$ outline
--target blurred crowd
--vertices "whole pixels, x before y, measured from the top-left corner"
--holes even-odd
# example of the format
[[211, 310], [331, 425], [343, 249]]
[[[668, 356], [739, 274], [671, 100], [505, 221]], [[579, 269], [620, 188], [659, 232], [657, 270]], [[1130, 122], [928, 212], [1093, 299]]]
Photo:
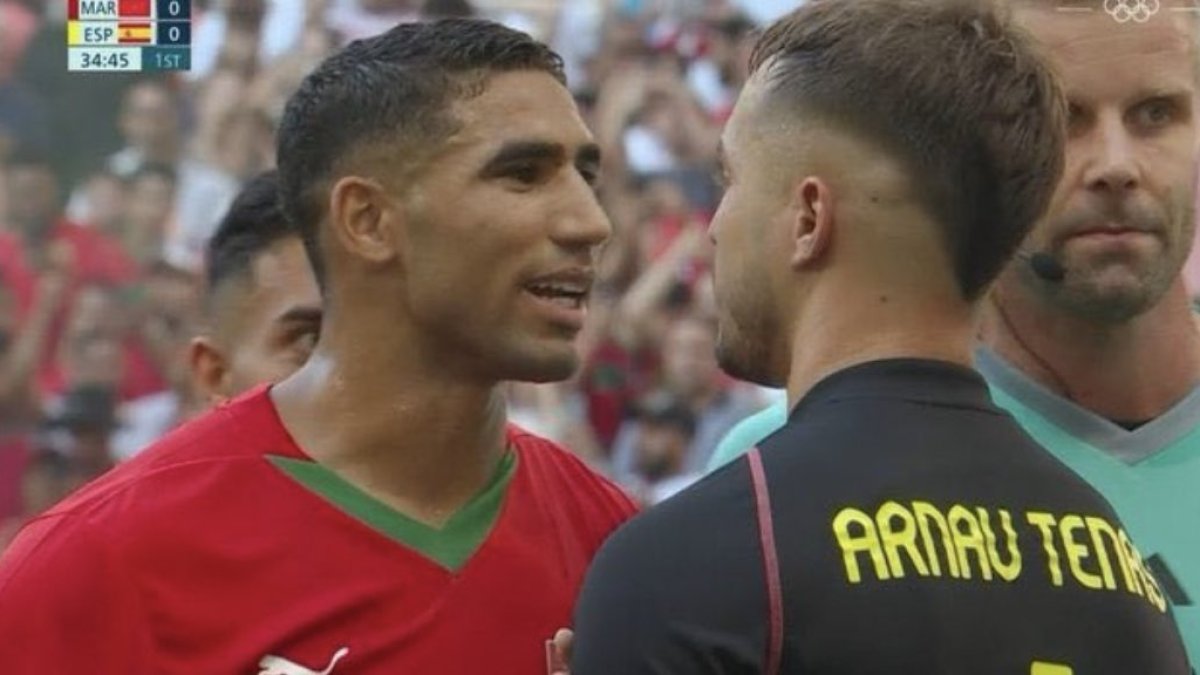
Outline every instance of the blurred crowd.
[[485, 16], [522, 29], [554, 45], [564, 57], [572, 90], [605, 155], [600, 195], [614, 225], [582, 344], [586, 364], [574, 380], [556, 385], [510, 385], [512, 421], [561, 442], [651, 504], [695, 480], [720, 438], [733, 424], [781, 395], [727, 379], [716, 365], [707, 222], [720, 195], [714, 175], [718, 132], [746, 75], [747, 56], [756, 28], [798, 3], [794, 0], [392, 0], [193, 0], [193, 68], [173, 75], [68, 73], [66, 66], [64, 1], [58, 0], [0, 0], [0, 546], [17, 525], [115, 464], [128, 459], [208, 404], [196, 394], [185, 354], [203, 321], [204, 245], [244, 181], [273, 165], [274, 128], [288, 95], [320, 60], [347, 41], [381, 32], [398, 22], [458, 15]]

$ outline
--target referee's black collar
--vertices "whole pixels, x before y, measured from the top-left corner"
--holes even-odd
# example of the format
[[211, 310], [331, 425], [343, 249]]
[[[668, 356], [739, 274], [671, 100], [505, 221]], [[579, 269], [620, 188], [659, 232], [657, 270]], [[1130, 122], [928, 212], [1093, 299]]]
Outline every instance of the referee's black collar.
[[817, 404], [864, 398], [878, 399], [882, 398], [949, 406], [985, 409], [995, 409], [985, 379], [974, 369], [950, 362], [916, 358], [896, 358], [865, 362], [845, 368], [825, 377], [809, 390], [790, 412], [789, 420], [794, 420], [806, 410]]

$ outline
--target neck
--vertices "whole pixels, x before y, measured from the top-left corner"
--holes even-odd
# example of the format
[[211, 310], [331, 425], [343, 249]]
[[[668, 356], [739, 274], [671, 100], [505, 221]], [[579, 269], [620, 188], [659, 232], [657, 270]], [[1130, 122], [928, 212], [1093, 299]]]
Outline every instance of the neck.
[[[970, 365], [974, 315], [970, 305], [951, 295], [937, 297], [921, 292], [864, 290], [857, 293], [842, 288], [824, 293], [818, 292], [804, 302], [804, 318], [796, 323], [792, 335], [792, 358], [787, 384], [789, 410], [819, 381], [836, 372], [857, 364], [889, 358], [921, 358]], [[861, 308], [851, 312], [846, 308]]]
[[506, 447], [504, 399], [499, 384], [457, 381], [410, 346], [416, 343], [393, 323], [341, 320], [331, 307], [324, 322], [320, 346], [300, 372], [271, 390], [285, 426], [309, 456], [378, 499], [409, 516], [432, 525], [440, 525], [488, 483]]
[[1183, 281], [1179, 279], [1157, 305], [1131, 320], [1119, 323], [1098, 322], [1075, 317], [1029, 294], [998, 288], [989, 301], [982, 339], [1003, 358], [1043, 386], [1097, 414], [1113, 420], [1130, 421], [1150, 420], [1159, 416], [1186, 395], [1200, 382], [1200, 336]]

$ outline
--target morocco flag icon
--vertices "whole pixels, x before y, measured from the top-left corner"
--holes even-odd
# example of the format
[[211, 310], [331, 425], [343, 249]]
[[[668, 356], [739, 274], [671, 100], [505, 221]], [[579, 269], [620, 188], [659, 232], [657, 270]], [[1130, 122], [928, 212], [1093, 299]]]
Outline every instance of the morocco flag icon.
[[119, 0], [118, 7], [118, 13], [120, 18], [135, 17], [149, 17], [151, 14], [151, 0]]

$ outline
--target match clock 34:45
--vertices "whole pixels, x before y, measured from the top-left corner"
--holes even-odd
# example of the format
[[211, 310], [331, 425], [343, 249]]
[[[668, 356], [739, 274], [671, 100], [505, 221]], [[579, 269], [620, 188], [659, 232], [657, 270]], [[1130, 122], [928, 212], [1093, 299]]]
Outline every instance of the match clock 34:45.
[[123, 50], [79, 50], [80, 67], [86, 70], [127, 70], [135, 67], [128, 52]]

